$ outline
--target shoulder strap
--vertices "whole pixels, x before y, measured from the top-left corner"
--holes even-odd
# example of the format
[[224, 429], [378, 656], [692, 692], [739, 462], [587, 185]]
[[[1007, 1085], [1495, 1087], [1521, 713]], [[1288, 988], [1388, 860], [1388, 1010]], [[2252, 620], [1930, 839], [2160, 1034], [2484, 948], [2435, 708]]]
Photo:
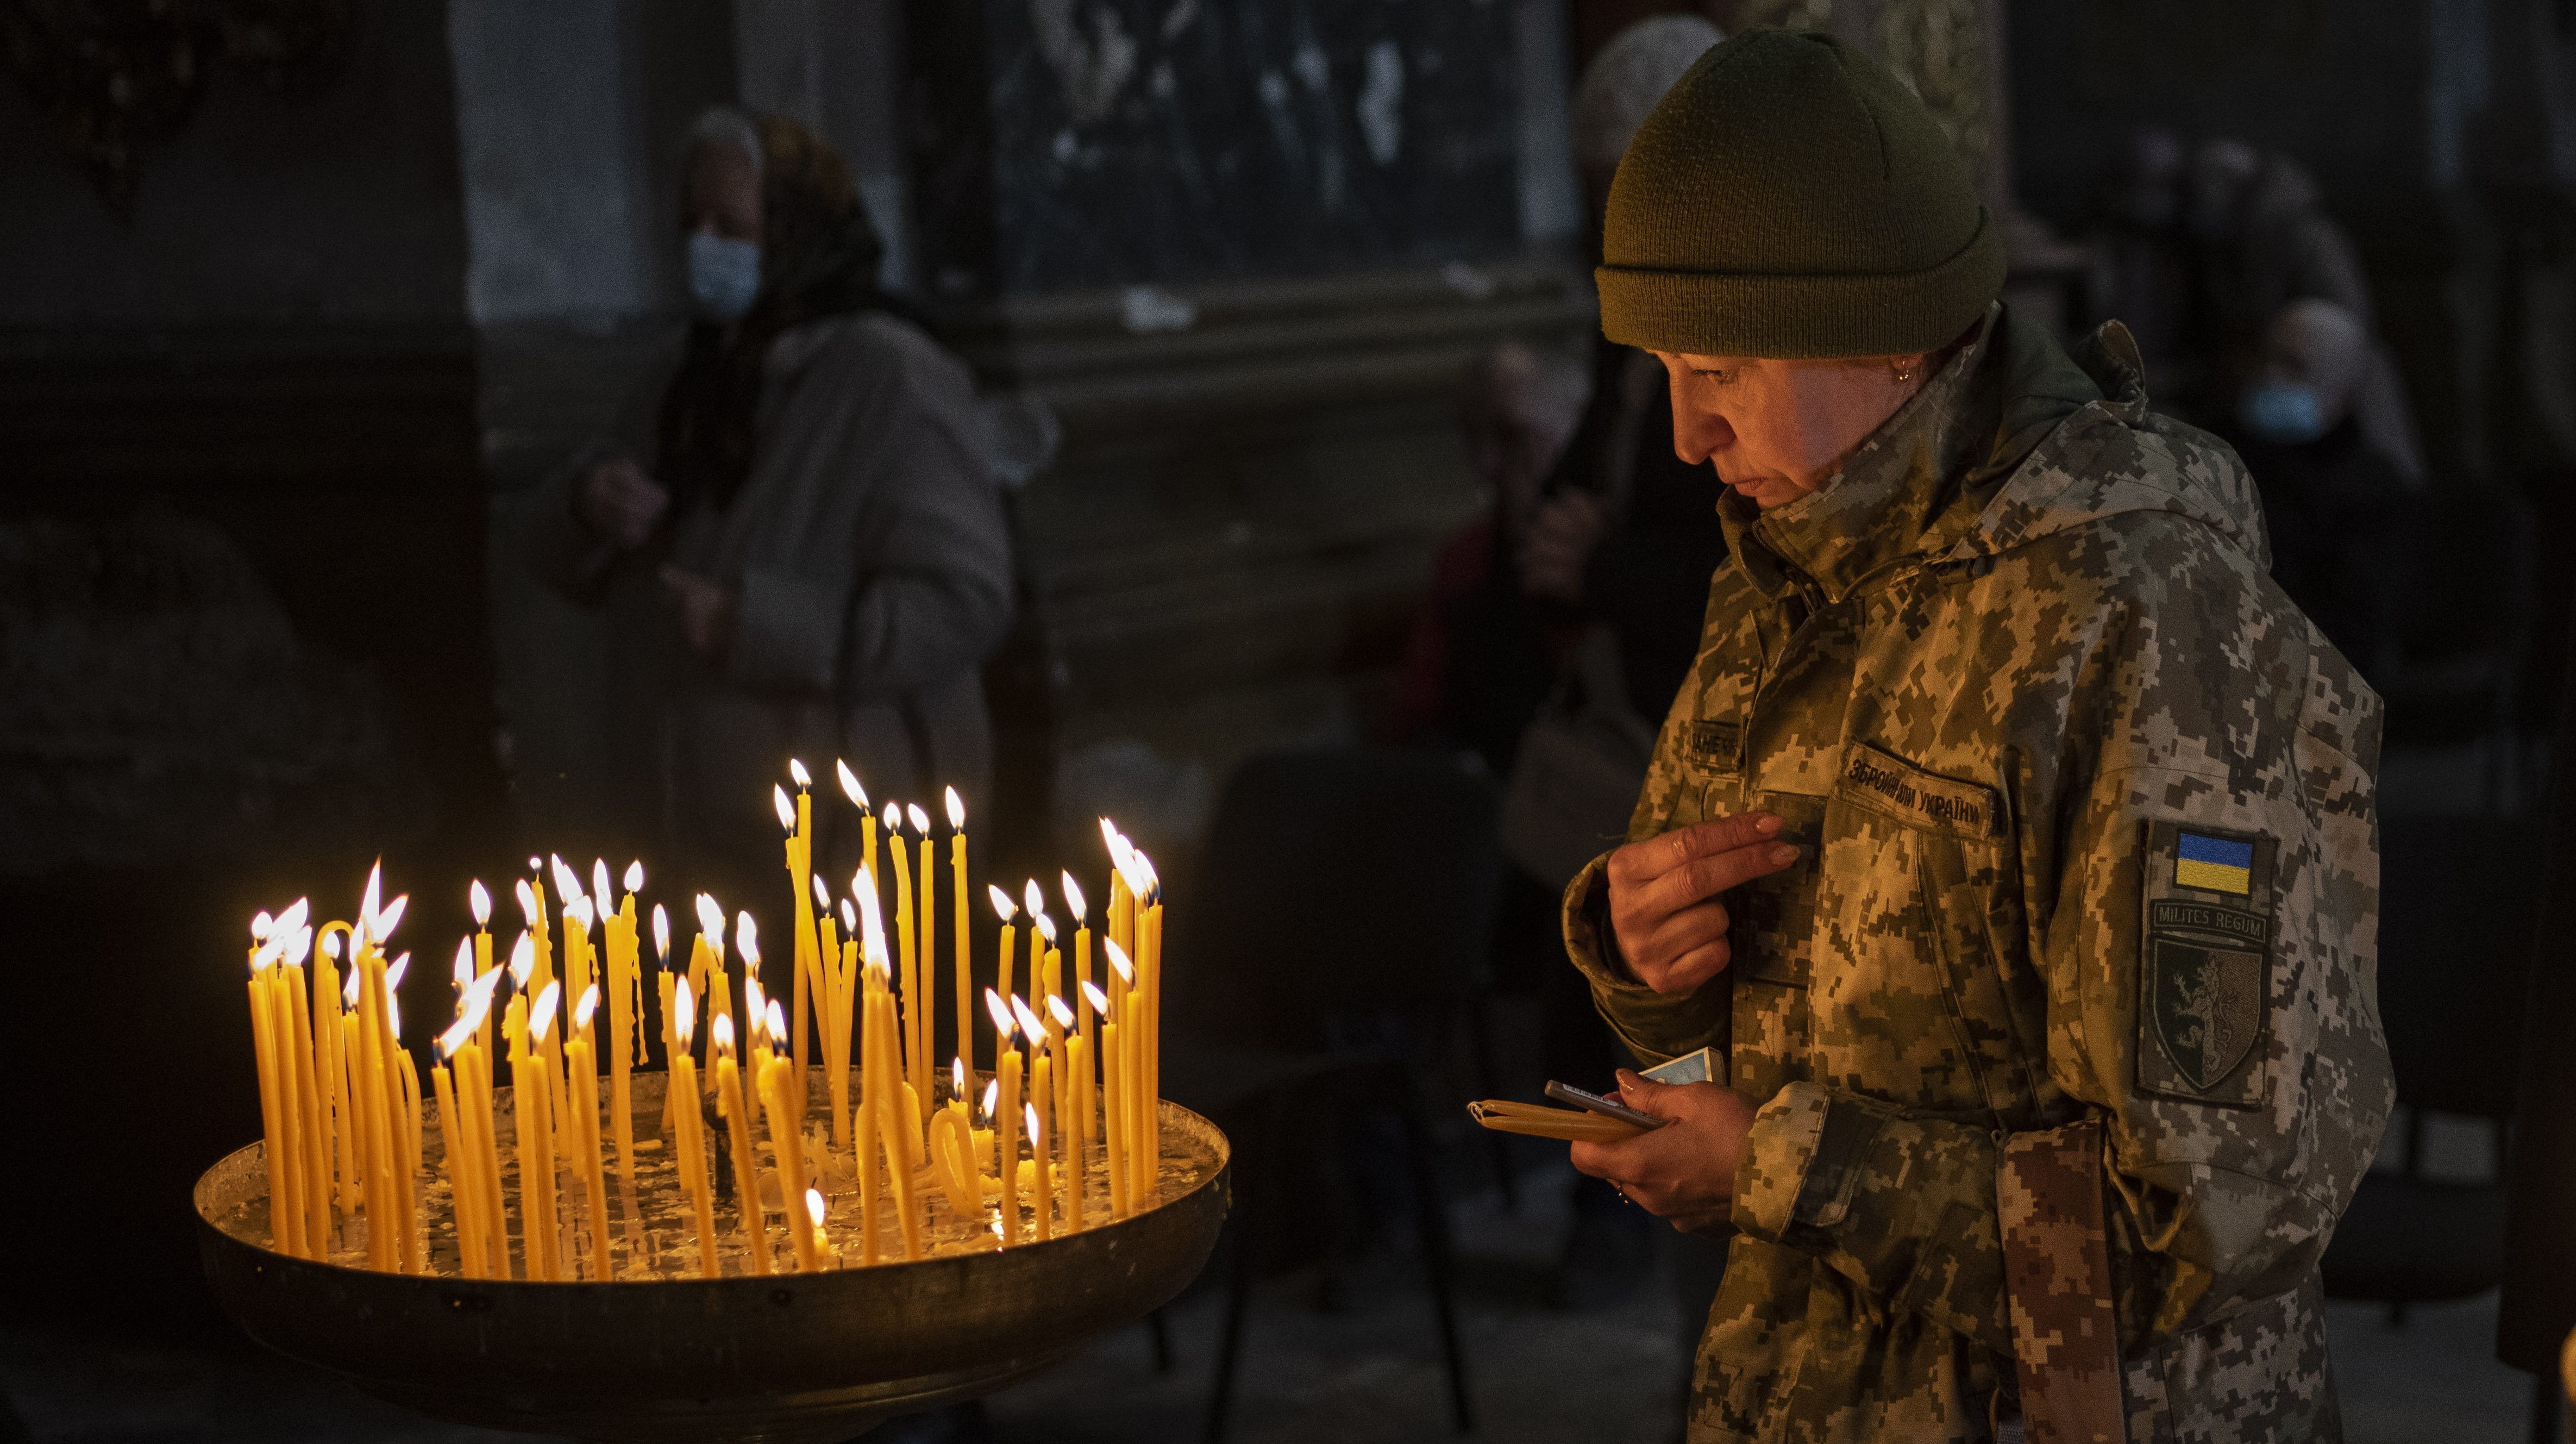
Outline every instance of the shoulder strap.
[[2089, 1119], [2048, 1131], [2008, 1135], [1999, 1165], [1998, 1194], [2006, 1288], [2025, 1428], [2028, 1444], [2127, 1444], [2126, 1409], [2114, 1312], [2103, 1186], [2104, 1129], [2100, 1119]]

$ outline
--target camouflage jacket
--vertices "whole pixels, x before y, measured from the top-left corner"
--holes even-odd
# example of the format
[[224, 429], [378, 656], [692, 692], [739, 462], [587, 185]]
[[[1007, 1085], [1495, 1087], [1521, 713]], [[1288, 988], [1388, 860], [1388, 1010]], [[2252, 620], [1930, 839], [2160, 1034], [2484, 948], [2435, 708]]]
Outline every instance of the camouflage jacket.
[[2377, 1144], [2393, 1095], [2375, 997], [2377, 698], [2273, 583], [2254, 483], [2224, 444], [2148, 411], [2126, 331], [2106, 326], [2079, 369], [2041, 329], [1997, 307], [1977, 337], [1814, 494], [1763, 515], [1731, 494], [1720, 502], [1736, 558], [1714, 578], [1699, 658], [1664, 724], [1629, 839], [1748, 809], [1778, 813], [1806, 858], [1732, 894], [1731, 968], [1692, 996], [1662, 998], [1633, 981], [1608, 934], [1598, 859], [1567, 890], [1566, 940], [1607, 1021], [1649, 1063], [1715, 1043], [1758, 1110], [1735, 1185], [1736, 1238], [1697, 1361], [1693, 1440], [1976, 1440], [2014, 1407], [2015, 1319], [2005, 1290], [1997, 1169], [2016, 1139], [2094, 1121], [2123, 1387], [2107, 1396], [2135, 1441], [2339, 1437], [2318, 1286], [2318, 1259]]

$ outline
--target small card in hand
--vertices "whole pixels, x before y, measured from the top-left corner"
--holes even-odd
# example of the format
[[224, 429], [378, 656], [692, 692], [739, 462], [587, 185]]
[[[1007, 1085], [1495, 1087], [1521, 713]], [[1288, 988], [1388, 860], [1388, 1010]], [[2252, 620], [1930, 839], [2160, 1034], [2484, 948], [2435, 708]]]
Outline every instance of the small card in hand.
[[1642, 1071], [1642, 1076], [1655, 1082], [1673, 1085], [1703, 1082], [1716, 1082], [1722, 1085], [1728, 1082], [1728, 1070], [1725, 1058], [1713, 1049], [1705, 1048], [1674, 1058], [1660, 1065]]

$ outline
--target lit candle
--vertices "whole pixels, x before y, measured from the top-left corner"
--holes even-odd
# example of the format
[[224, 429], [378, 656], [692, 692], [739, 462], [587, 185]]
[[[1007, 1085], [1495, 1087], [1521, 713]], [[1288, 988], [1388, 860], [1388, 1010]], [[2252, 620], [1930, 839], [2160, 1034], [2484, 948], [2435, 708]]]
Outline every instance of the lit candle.
[[888, 811], [888, 843], [895, 896], [895, 953], [898, 960], [898, 1034], [903, 1056], [896, 1069], [898, 1079], [910, 1078], [915, 1023], [922, 1001], [917, 968], [917, 935], [914, 929], [913, 890], [909, 846], [902, 830], [903, 810], [890, 803]]
[[1056, 1079], [1057, 1112], [1055, 1122], [1058, 1147], [1064, 1158], [1065, 1203], [1068, 1231], [1080, 1231], [1084, 1226], [1085, 1143], [1088, 1131], [1087, 1094], [1089, 1049], [1080, 1033], [1067, 1031], [1073, 1026], [1073, 1015], [1061, 998], [1050, 997], [1048, 1002], [1055, 1046], [1064, 1058]]
[[[1015, 931], [1012, 921], [1017, 911], [1017, 904], [998, 886], [988, 885], [988, 898], [1001, 923], [998, 954], [996, 990], [1007, 994], [1012, 987]], [[996, 1065], [998, 1070], [999, 1050], [997, 1046]]]
[[749, 1243], [752, 1272], [763, 1275], [770, 1273], [765, 1221], [759, 1197], [755, 1153], [736, 1060], [732, 1022], [729, 1016], [716, 1016], [711, 1025], [717, 1088], [720, 1105], [728, 1120], [740, 1224]]
[[928, 816], [919, 805], [907, 805], [907, 817], [918, 836], [918, 885], [916, 893], [916, 923], [919, 935], [916, 979], [919, 989], [907, 1051], [911, 1064], [909, 1079], [921, 1107], [928, 1105], [932, 1086], [931, 1054], [936, 1002], [936, 895], [934, 871], [934, 849]]
[[617, 913], [606, 927], [611, 975], [610, 1007], [612, 1042], [610, 1046], [612, 1073], [611, 1115], [620, 1176], [630, 1192], [635, 1185], [635, 1154], [631, 1099], [631, 1072], [643, 1058], [641, 977], [635, 897], [645, 878], [640, 860], [631, 862], [624, 875], [625, 893]]
[[1137, 1090], [1133, 1016], [1133, 967], [1122, 946], [1113, 938], [1104, 942], [1104, 955], [1111, 971], [1106, 1014], [1110, 1022], [1111, 1045], [1109, 1106], [1117, 1115], [1118, 1208], [1122, 1215], [1141, 1207], [1135, 1160], [1140, 1120], [1134, 1104]]
[[[822, 1036], [822, 1061], [827, 1087], [830, 1145], [835, 1150], [847, 1147], [846, 1076], [838, 1066], [839, 1052], [834, 1036], [835, 1020], [839, 1015], [838, 963], [840, 948], [837, 921], [830, 906], [829, 887], [818, 874], [809, 878], [815, 903], [814, 938], [807, 944], [815, 959], [812, 967], [815, 1021]], [[800, 1042], [805, 1031], [801, 1023], [798, 1028]]]
[[[772, 1056], [761, 1067], [760, 1086], [768, 1112], [769, 1132], [783, 1200], [801, 1199], [806, 1189], [801, 1136], [790, 1073], [795, 1065], [790, 1059]], [[800, 1272], [813, 1272], [821, 1269], [818, 1230], [796, 1217], [798, 1210], [788, 1207], [791, 1242]]]
[[[494, 1099], [489, 1054], [470, 1029], [453, 1057], [463, 1127], [474, 1158], [474, 1181], [481, 1194], [475, 1216], [485, 1235], [484, 1259], [490, 1276], [502, 1279], [513, 1277], [494, 1115]], [[495, 968], [479, 975], [467, 997], [470, 1017], [479, 1018], [481, 1035], [491, 1035], [492, 1001], [503, 974]]]
[[[317, 930], [311, 1019], [316, 1057], [319, 1108], [327, 1135], [328, 1158], [318, 1173], [328, 1205], [336, 1215], [345, 1215], [352, 1205], [345, 1189], [356, 1184], [354, 1127], [348, 1116], [344, 1080], [345, 1033], [340, 985], [335, 963], [342, 937], [351, 931], [347, 923], [334, 921]], [[333, 1183], [335, 1162], [340, 1185]]]
[[716, 1278], [721, 1272], [714, 1222], [702, 1118], [696, 1105], [695, 1063], [689, 1049], [694, 1028], [693, 999], [684, 978], [675, 984], [674, 997], [678, 1010], [675, 1035], [677, 1046], [670, 1051], [671, 1066], [668, 1092], [687, 1101], [688, 1106], [675, 1110], [674, 1146], [680, 1157], [679, 1175], [682, 1187], [691, 1202], [702, 1278]]
[[[871, 963], [864, 970], [862, 998], [860, 1002], [861, 1053], [860, 1094], [854, 1124], [858, 1187], [861, 1204], [862, 1264], [873, 1265], [878, 1261], [880, 1220], [879, 1195], [879, 1061], [885, 1045], [878, 1035], [880, 970]], [[864, 877], [872, 886], [859, 894], [871, 900], [865, 911], [874, 916], [873, 879]]]
[[862, 856], [861, 871], [872, 880], [878, 877], [876, 824], [866, 792], [844, 759], [835, 763], [839, 783], [845, 794], [861, 815]]
[[824, 1238], [825, 1201], [819, 1189], [807, 1188], [805, 1195], [805, 1211], [810, 1231], [811, 1251], [816, 1260], [815, 1267], [839, 1267], [839, 1257]]
[[282, 949], [282, 942], [268, 938], [271, 923], [265, 911], [254, 922], [254, 936], [260, 939], [251, 950], [247, 998], [251, 1018], [263, 1129], [263, 1156], [268, 1182], [271, 1247], [282, 1253], [298, 1254], [300, 1203], [291, 1193], [287, 1163], [271, 989], [266, 973]]
[[1029, 918], [1028, 949], [1028, 975], [1031, 991], [1042, 994], [1044, 989], [1043, 970], [1045, 951], [1052, 934], [1052, 922], [1045, 917], [1044, 896], [1033, 878], [1025, 882], [1022, 900]]
[[331, 1130], [330, 1105], [323, 1081], [327, 1071], [317, 1048], [302, 962], [311, 951], [314, 931], [306, 922], [309, 903], [301, 898], [278, 919], [273, 931], [286, 939], [280, 964], [282, 999], [287, 1015], [280, 1029], [280, 1041], [294, 1075], [301, 1129], [292, 1147], [299, 1149], [299, 1188], [303, 1209], [302, 1233], [308, 1257], [325, 1258], [329, 1251], [331, 1228]]
[[1005, 1246], [1020, 1242], [1021, 1225], [1018, 1208], [1018, 1140], [1022, 1106], [1020, 1097], [1022, 1065], [1020, 1051], [1010, 1045], [1015, 1021], [998, 993], [988, 990], [985, 998], [996, 1029], [997, 1072], [1000, 1086], [1000, 1100], [992, 1115], [996, 1137], [996, 1165], [1001, 1187], [1000, 1213]]
[[[475, 1171], [480, 1156], [473, 1140], [470, 1121], [470, 1093], [450, 1081], [457, 1051], [469, 1044], [487, 1008], [475, 1007], [473, 982], [469, 979], [454, 1025], [436, 1040], [437, 1060], [433, 1061], [432, 1077], [438, 1103], [442, 1149], [445, 1156], [460, 1265], [466, 1278], [490, 1278], [489, 1232], [479, 1216], [484, 1195]], [[472, 965], [470, 943], [459, 950], [468, 968]]]
[[809, 992], [818, 966], [812, 900], [812, 857], [811, 777], [801, 760], [790, 758], [789, 771], [798, 791], [791, 804], [783, 789], [773, 786], [773, 799], [786, 832], [785, 854], [795, 912], [790, 964], [792, 971], [791, 995], [793, 1030], [790, 1047], [796, 1072], [798, 1093], [808, 1060]]
[[[1060, 874], [1060, 888], [1075, 928], [1074, 975], [1074, 992], [1078, 1019], [1078, 1030], [1085, 1043], [1086, 1060], [1098, 1059], [1096, 1035], [1096, 1011], [1092, 1002], [1091, 931], [1087, 924], [1086, 897], [1071, 873], [1066, 871]], [[1082, 1124], [1086, 1138], [1094, 1136], [1092, 1119], [1086, 1113]]]
[[560, 984], [548, 981], [533, 1000], [513, 999], [509, 1021], [512, 1040], [513, 1111], [516, 1128], [516, 1158], [520, 1179], [521, 1232], [531, 1280], [555, 1281], [561, 1278], [555, 1186], [555, 1157], [542, 1046], [559, 1000]]
[[971, 917], [967, 847], [965, 828], [966, 810], [961, 796], [953, 786], [945, 789], [944, 801], [951, 826], [950, 852], [954, 925], [954, 1025], [956, 1045], [953, 1056], [962, 1059], [972, 1058]]
[[[1025, 1105], [1026, 1121], [1035, 1171], [1034, 1233], [1037, 1241], [1048, 1241], [1052, 1235], [1052, 1182], [1045, 1135], [1035, 1105]], [[1048, 1059], [1041, 1057], [1038, 1063], [1040, 1086], [1042, 1092]]]
[[[489, 924], [491, 901], [489, 893], [477, 878], [469, 886], [469, 905], [476, 924], [473, 971], [477, 978], [493, 971], [492, 948]], [[483, 1021], [479, 1042], [486, 1056], [490, 1056], [492, 1045], [492, 1031], [496, 1021], [488, 1008]]]
[[571, 1134], [575, 1145], [577, 1171], [583, 1185], [593, 1254], [593, 1279], [606, 1280], [614, 1276], [600, 1133], [593, 1019], [600, 992], [595, 984], [588, 987], [573, 1008], [572, 1037], [566, 1046], [572, 1110]]
[[[1126, 1187], [1122, 1170], [1122, 1145], [1123, 1129], [1119, 1098], [1119, 1046], [1117, 1025], [1109, 998], [1088, 982], [1083, 983], [1086, 1007], [1100, 1018], [1099, 1030], [1101, 1094], [1096, 1100], [1086, 1097], [1086, 1119], [1089, 1105], [1096, 1101], [1102, 1128], [1103, 1159], [1111, 1217], [1125, 1214]], [[1086, 1088], [1091, 1076], [1086, 1069]]]

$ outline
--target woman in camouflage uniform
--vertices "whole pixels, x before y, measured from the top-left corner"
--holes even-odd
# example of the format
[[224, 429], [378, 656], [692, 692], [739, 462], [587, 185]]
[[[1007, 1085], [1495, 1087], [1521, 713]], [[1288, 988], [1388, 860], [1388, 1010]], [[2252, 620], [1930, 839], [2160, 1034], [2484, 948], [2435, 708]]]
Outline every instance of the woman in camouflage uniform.
[[1954, 151], [1892, 75], [1826, 37], [1755, 30], [1707, 54], [1641, 129], [1613, 185], [1601, 282], [1605, 332], [1664, 360], [1681, 456], [1714, 463], [1733, 560], [1713, 581], [1698, 662], [1673, 704], [1625, 846], [1595, 861], [1567, 891], [1565, 935], [1605, 1017], [1646, 1062], [1714, 1046], [1728, 1081], [1666, 1088], [1623, 1074], [1626, 1099], [1674, 1124], [1620, 1145], [1574, 1145], [1574, 1162], [1685, 1229], [1738, 1229], [1697, 1363], [1693, 1440], [2330, 1439], [2338, 1436], [2316, 1264], [2375, 1147], [2393, 1097], [2374, 997], [2376, 696], [2272, 582], [2254, 484], [2223, 443], [2150, 413], [2126, 332], [2109, 325], [2072, 361], [2043, 330], [1999, 304], [2002, 246]]

